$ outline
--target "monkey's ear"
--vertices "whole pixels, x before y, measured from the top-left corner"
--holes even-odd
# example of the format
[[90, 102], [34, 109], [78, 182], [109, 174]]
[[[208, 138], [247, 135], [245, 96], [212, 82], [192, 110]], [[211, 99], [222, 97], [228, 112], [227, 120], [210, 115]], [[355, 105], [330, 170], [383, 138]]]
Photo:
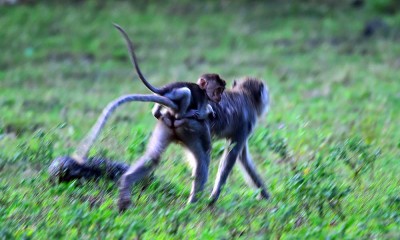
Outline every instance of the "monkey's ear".
[[264, 101], [266, 97], [268, 100], [268, 92], [265, 91], [265, 86], [263, 85], [262, 84], [259, 90], [259, 99], [260, 97], [261, 101]]
[[207, 85], [207, 81], [203, 78], [199, 78], [198, 81], [198, 85], [199, 85], [201, 89], [205, 89]]
[[226, 85], [226, 81], [225, 80], [221, 78], [222, 79], [220, 79], [223, 87], [227, 86]]
[[234, 80], [232, 88], [233, 86], [234, 88], [237, 84], [237, 80]]

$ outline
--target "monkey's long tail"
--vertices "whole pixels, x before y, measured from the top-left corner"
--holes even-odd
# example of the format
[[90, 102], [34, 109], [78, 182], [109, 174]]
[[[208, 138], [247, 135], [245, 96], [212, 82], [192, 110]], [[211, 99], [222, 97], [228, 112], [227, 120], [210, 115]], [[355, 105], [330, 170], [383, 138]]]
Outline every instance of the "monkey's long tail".
[[72, 156], [73, 159], [80, 164], [82, 164], [85, 162], [88, 153], [111, 114], [113, 113], [116, 108], [125, 103], [134, 101], [149, 102], [155, 102], [170, 108], [176, 111], [178, 110], [178, 106], [168, 98], [161, 96], [149, 94], [130, 94], [128, 95], [124, 95], [109, 103], [103, 110], [101, 114], [98, 118], [95, 124], [84, 138], [80, 143]]
[[139, 67], [135, 52], [134, 51], [134, 47], [132, 42], [127, 34], [122, 27], [114, 23], [114, 27], [117, 28], [124, 38], [126, 42], [128, 48], [131, 61], [134, 66], [137, 73], [139, 77], [146, 87], [154, 93], [161, 94], [161, 93], [160, 89], [157, 88], [150, 84], [146, 79], [142, 73]]

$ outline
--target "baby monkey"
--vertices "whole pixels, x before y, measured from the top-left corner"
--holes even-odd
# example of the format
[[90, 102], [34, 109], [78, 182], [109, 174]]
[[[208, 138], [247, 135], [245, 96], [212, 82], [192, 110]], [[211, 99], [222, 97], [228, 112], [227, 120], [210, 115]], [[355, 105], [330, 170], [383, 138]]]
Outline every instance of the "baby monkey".
[[[213, 112], [211, 105], [209, 105], [209, 101], [217, 103], [221, 100], [222, 93], [224, 92], [226, 84], [225, 80], [221, 79], [218, 74], [204, 74], [200, 76], [197, 83], [185, 82], [174, 82], [166, 85], [160, 88], [155, 87], [149, 83], [143, 75], [139, 67], [132, 42], [124, 30], [119, 25], [113, 24], [120, 31], [124, 38], [128, 47], [131, 61], [140, 79], [149, 90], [156, 94], [167, 98], [173, 101], [178, 107], [178, 111], [173, 111], [169, 109], [168, 114], [173, 116], [176, 120], [172, 122], [170, 121], [170, 117], [165, 118], [165, 123], [170, 127], [178, 127], [184, 123], [185, 123], [187, 118], [193, 118], [201, 120], [206, 119], [209, 114]], [[167, 115], [161, 112], [162, 106], [157, 103], [153, 109], [153, 115], [163, 118]]]
[[[179, 110], [177, 113], [171, 112], [169, 108], [167, 112], [161, 112], [165, 108], [160, 104], [155, 104], [152, 111], [153, 115], [161, 119], [170, 127], [178, 127], [187, 121], [187, 118], [194, 118], [200, 120], [206, 119], [210, 113], [214, 114], [213, 109], [209, 103], [211, 101], [216, 103], [220, 102], [222, 94], [225, 88], [225, 81], [220, 78], [218, 74], [202, 74], [196, 83], [184, 82], [175, 82], [162, 87], [159, 95], [169, 98], [178, 106]], [[171, 122], [171, 114], [176, 121]]]

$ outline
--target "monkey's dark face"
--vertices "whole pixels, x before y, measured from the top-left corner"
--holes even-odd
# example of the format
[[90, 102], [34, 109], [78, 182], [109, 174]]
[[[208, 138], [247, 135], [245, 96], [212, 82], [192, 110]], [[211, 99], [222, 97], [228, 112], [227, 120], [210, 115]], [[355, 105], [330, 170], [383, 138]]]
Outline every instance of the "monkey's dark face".
[[221, 85], [214, 81], [209, 81], [206, 88], [206, 93], [209, 99], [212, 101], [217, 103], [221, 101], [222, 95], [225, 89], [225, 87]]
[[207, 95], [210, 100], [217, 103], [221, 101], [222, 95], [225, 89], [226, 84], [225, 80], [221, 79], [219, 75], [217, 74], [203, 74], [200, 79], [205, 79], [206, 83], [203, 89], [205, 89]]

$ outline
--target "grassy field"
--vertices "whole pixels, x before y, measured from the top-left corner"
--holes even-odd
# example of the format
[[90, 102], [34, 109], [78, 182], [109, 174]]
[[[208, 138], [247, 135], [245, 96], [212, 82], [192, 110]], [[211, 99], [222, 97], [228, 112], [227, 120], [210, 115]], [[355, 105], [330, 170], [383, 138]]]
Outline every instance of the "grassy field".
[[[80, 2], [66, 4], [40, 3], [32, 5], [0, 6], [0, 239], [224, 239], [400, 239], [400, 12], [387, 14], [368, 5], [361, 8], [336, 4], [292, 4], [275, 1], [264, 3], [242, 1], [198, 4], [191, 3], [135, 4], [125, 1]], [[271, 92], [272, 105], [269, 115], [259, 123], [250, 142], [253, 157], [272, 196], [269, 201], [256, 201], [257, 192], [246, 186], [238, 169], [234, 169], [216, 206], [209, 209], [206, 202], [225, 143], [214, 141], [210, 174], [203, 200], [192, 206], [185, 205], [190, 189], [190, 169], [184, 160], [185, 155], [179, 146], [173, 146], [166, 153], [151, 185], [143, 191], [138, 187], [132, 192], [134, 206], [124, 214], [118, 214], [116, 207], [117, 184], [104, 181], [76, 181], [54, 185], [49, 182], [47, 168], [54, 157], [71, 153], [108, 102], [125, 93], [148, 93], [132, 70], [124, 42], [111, 23], [117, 23], [124, 27], [138, 47], [137, 53], [144, 73], [151, 82], [157, 85], [173, 81], [194, 81], [204, 72], [218, 72], [231, 84], [236, 77], [253, 76], [266, 80]], [[91, 153], [132, 163], [142, 154], [155, 121], [150, 112], [151, 104], [133, 103], [121, 108], [110, 121]], [[375, 23], [372, 36], [362, 35], [371, 20]]]

